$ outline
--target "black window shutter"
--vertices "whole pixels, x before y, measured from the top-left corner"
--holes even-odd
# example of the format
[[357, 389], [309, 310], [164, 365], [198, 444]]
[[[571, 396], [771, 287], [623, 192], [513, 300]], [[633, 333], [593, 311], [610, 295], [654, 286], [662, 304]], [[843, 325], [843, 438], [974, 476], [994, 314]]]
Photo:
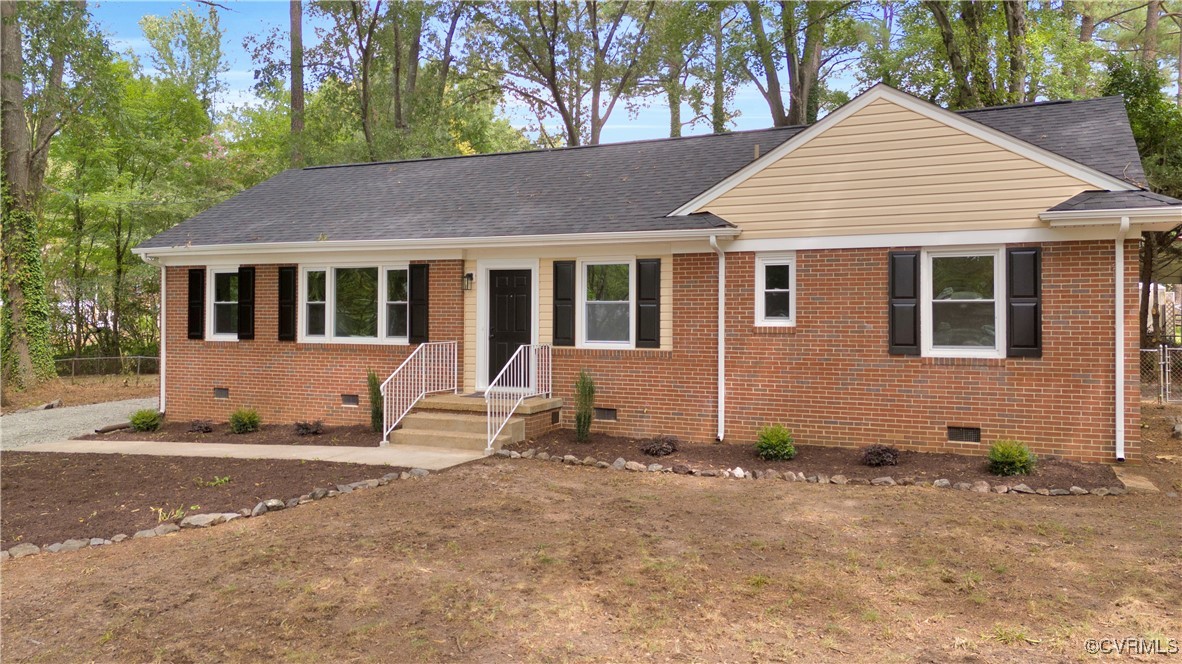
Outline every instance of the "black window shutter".
[[637, 260], [636, 344], [636, 348], [660, 348], [660, 283], [661, 261], [656, 258]]
[[915, 251], [903, 251], [889, 253], [889, 353], [895, 355], [920, 355], [919, 268], [920, 255]]
[[409, 268], [409, 323], [408, 342], [413, 343], [427, 343], [429, 339], [429, 304], [428, 300], [429, 282], [429, 266], [425, 264], [411, 264]]
[[575, 340], [575, 261], [554, 261], [553, 266], [553, 327], [552, 346], [575, 346]]
[[297, 319], [297, 268], [293, 266], [278, 267], [278, 341], [294, 341], [297, 337], [296, 323]]
[[188, 272], [188, 314], [187, 335], [189, 339], [199, 340], [204, 338], [205, 290], [205, 268], [190, 268]]
[[1040, 272], [1041, 252], [1040, 248], [1014, 248], [1007, 251], [1007, 357], [1041, 357], [1041, 277]]
[[255, 291], [255, 267], [240, 267], [238, 271], [238, 327], [237, 336], [239, 340], [254, 340]]

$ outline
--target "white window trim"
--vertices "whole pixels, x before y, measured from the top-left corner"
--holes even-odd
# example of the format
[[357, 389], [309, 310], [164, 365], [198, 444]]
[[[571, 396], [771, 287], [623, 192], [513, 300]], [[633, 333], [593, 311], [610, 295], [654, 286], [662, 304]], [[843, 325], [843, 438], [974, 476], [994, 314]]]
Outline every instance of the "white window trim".
[[215, 333], [215, 303], [216, 297], [215, 284], [216, 280], [215, 275], [220, 274], [237, 274], [239, 270], [239, 265], [228, 266], [224, 265], [206, 267], [206, 300], [205, 304], [206, 310], [206, 333], [205, 338], [212, 341], [235, 342], [239, 341], [237, 331], [230, 333]]
[[[1000, 359], [1006, 357], [1006, 336], [1007, 322], [1006, 317], [1005, 246], [985, 246], [935, 250], [925, 249], [921, 251], [921, 308], [920, 312], [921, 326], [921, 354], [926, 357], [965, 358], [991, 358]], [[932, 285], [932, 258], [982, 256], [989, 255], [994, 256], [994, 298], [996, 329], [994, 348], [948, 347], [937, 347], [933, 346]]]
[[[576, 286], [577, 297], [576, 324], [576, 347], [591, 349], [605, 349], [630, 350], [635, 348], [636, 304], [636, 256], [615, 256], [613, 257], [594, 257], [579, 259], [577, 263]], [[629, 297], [628, 342], [596, 341], [586, 339], [586, 289], [585, 282], [587, 265], [614, 265], [617, 264], [627, 264], [629, 269]]]
[[[321, 344], [401, 345], [409, 345], [409, 336], [393, 337], [385, 337], [386, 323], [386, 307], [387, 281], [386, 272], [390, 270], [409, 270], [409, 261], [404, 263], [364, 264], [342, 263], [301, 265], [298, 289], [298, 343]], [[377, 337], [341, 337], [335, 335], [335, 270], [351, 268], [378, 268], [377, 319]], [[324, 271], [326, 275], [325, 314], [325, 334], [314, 336], [307, 335], [307, 278], [308, 272]], [[408, 282], [408, 298], [410, 295], [410, 287]]]
[[[796, 327], [798, 305], [796, 252], [775, 253], [757, 254], [755, 261], [755, 327]], [[790, 310], [788, 319], [776, 318], [767, 318], [765, 312], [765, 283], [766, 275], [765, 266], [789, 265], [790, 269]]]

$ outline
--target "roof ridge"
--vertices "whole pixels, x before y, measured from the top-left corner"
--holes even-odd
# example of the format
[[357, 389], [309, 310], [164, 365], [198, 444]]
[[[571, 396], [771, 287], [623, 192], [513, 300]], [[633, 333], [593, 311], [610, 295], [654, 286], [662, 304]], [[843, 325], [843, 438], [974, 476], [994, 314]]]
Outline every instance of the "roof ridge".
[[991, 106], [973, 109], [964, 109], [953, 112], [960, 114], [997, 110], [1004, 110], [1020, 108], [1037, 107], [1060, 105], [1066, 105], [1078, 103], [1106, 100], [1115, 98], [1120, 99], [1120, 95], [1107, 95], [1099, 97], [1095, 97], [1084, 99], [1073, 99], [1049, 100], [1003, 105]]
[[775, 127], [673, 137], [663, 137], [587, 145], [540, 148], [461, 155], [451, 155], [403, 159], [319, 165], [287, 170], [311, 170], [415, 163], [484, 157], [545, 153], [641, 144], [658, 143], [764, 133], [769, 133], [804, 128], [808, 125], [790, 125], [788, 126]]

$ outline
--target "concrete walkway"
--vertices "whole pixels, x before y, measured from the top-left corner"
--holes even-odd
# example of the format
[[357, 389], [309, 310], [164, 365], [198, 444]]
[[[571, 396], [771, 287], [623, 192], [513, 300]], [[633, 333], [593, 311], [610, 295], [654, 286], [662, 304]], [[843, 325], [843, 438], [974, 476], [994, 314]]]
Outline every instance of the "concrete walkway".
[[70, 440], [30, 445], [20, 451], [33, 452], [129, 454], [187, 457], [218, 457], [225, 458], [310, 460], [393, 466], [439, 470], [484, 457], [483, 452], [407, 445], [393, 445], [381, 447], [310, 446], [207, 443], [188, 443], [155, 441], [96, 440]]

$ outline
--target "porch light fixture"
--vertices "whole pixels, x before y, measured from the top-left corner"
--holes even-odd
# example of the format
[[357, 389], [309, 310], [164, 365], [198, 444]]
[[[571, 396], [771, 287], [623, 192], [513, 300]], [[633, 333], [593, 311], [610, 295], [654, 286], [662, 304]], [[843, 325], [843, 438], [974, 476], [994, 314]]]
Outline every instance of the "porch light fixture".
[[474, 276], [473, 273], [465, 273], [462, 278], [462, 282], [461, 286], [463, 291], [470, 291], [472, 288], [474, 280]]

